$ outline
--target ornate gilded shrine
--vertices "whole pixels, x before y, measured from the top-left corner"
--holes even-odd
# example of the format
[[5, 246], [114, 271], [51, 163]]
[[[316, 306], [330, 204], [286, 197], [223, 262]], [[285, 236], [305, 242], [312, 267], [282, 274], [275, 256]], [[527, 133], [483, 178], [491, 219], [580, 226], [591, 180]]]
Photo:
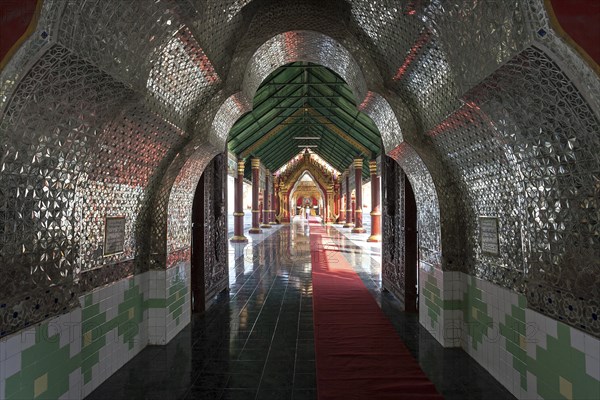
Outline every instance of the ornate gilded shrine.
[[327, 166], [319, 157], [307, 151], [291, 160], [279, 176], [276, 184], [278, 208], [277, 220], [281, 222], [289, 222], [293, 216], [298, 214], [298, 207], [307, 206], [304, 202], [306, 198], [316, 200], [311, 206], [313, 210], [310, 215], [321, 215], [326, 223], [337, 222], [339, 215], [339, 205], [335, 201], [341, 198], [339, 191], [339, 173], [332, 168]]

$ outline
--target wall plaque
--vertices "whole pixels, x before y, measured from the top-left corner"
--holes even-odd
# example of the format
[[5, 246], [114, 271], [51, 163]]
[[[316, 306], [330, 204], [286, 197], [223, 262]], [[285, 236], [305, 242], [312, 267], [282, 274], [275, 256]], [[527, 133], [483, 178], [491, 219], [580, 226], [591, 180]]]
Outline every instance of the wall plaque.
[[492, 255], [499, 255], [499, 240], [498, 217], [479, 216], [480, 234], [481, 249], [484, 253]]
[[103, 255], [112, 255], [121, 253], [124, 251], [125, 233], [125, 217], [121, 216], [115, 217], [105, 217], [104, 251]]

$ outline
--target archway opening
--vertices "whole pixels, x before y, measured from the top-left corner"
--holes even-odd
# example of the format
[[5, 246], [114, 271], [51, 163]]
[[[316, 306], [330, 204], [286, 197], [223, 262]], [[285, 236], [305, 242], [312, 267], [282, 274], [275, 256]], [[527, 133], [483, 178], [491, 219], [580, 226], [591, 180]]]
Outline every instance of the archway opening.
[[[231, 171], [254, 188], [252, 195], [242, 194], [245, 204], [256, 202], [250, 209], [244, 207], [229, 213], [229, 226], [233, 228], [235, 218], [248, 220], [247, 212], [252, 213], [253, 222], [250, 233], [259, 233], [271, 223], [289, 222], [291, 217], [297, 214], [299, 205], [293, 203], [292, 189], [296, 183], [296, 179], [290, 179], [290, 174], [307, 153], [311, 159], [309, 167], [321, 193], [310, 213], [318, 215], [327, 223], [345, 222], [345, 207], [341, 201], [347, 197], [343, 192], [346, 185], [342, 183], [346, 175], [351, 175], [350, 184], [355, 185], [356, 178], [360, 187], [371, 179], [370, 166], [382, 152], [383, 145], [380, 132], [371, 118], [358, 109], [356, 87], [351, 88], [337, 73], [322, 65], [310, 62], [296, 61], [277, 68], [266, 76], [256, 91], [252, 102], [253, 108], [234, 123], [229, 133], [227, 146], [232, 166]], [[237, 240], [242, 234], [234, 230], [229, 235]], [[241, 165], [242, 176], [238, 174], [240, 168], [235, 168], [236, 163]], [[243, 226], [243, 222], [237, 222], [238, 226]]]
[[404, 306], [405, 312], [418, 312], [418, 274], [419, 257], [418, 250], [418, 234], [417, 205], [413, 189], [408, 177], [398, 163], [390, 157], [384, 155], [383, 170], [383, 177], [384, 231], [388, 234], [384, 235], [383, 249], [385, 253], [382, 259], [382, 285], [384, 289], [393, 293]]
[[293, 187], [290, 191], [290, 209], [294, 215], [306, 220], [311, 216], [322, 218], [324, 213], [326, 198], [319, 184], [318, 184], [307, 170], [293, 183]]
[[205, 240], [205, 231], [204, 227], [205, 215], [205, 210], [204, 206], [205, 198], [204, 193], [205, 189], [204, 180], [205, 174], [203, 173], [200, 178], [194, 196], [192, 214], [192, 235], [191, 258], [191, 302], [192, 312], [202, 312], [205, 308], [205, 303], [204, 254], [203, 247]]
[[[223, 247], [225, 218], [225, 201], [227, 193], [225, 180], [224, 155], [218, 154], [207, 165], [201, 175], [195, 190], [192, 209], [191, 258], [190, 278], [191, 282], [191, 304], [192, 312], [202, 312], [209, 306], [216, 294], [226, 287], [226, 277], [221, 276], [227, 264], [227, 257]], [[222, 237], [209, 234], [211, 230], [217, 230], [223, 234]], [[215, 286], [215, 281], [221, 282]]]

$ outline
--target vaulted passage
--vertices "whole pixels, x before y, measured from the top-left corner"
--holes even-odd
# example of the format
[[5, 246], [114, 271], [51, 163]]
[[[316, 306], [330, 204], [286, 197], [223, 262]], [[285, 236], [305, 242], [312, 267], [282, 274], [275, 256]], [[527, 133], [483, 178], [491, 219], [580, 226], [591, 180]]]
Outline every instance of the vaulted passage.
[[[600, 2], [571, 0], [0, 0], [0, 309], [0, 399], [167, 398], [371, 398], [438, 394], [447, 398], [600, 399], [600, 50]], [[331, 238], [339, 250], [316, 253], [308, 240], [318, 232]], [[338, 285], [329, 305], [315, 296], [312, 318], [313, 285]], [[387, 345], [390, 357], [366, 359], [367, 348], [379, 357]], [[345, 266], [328, 269], [329, 256]]]

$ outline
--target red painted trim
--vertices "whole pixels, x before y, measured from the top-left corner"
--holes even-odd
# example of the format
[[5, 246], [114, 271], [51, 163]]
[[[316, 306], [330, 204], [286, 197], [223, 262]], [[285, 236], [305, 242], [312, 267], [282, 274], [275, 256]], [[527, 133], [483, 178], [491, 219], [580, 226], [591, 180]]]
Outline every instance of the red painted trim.
[[38, 0], [0, 0], [0, 58], [2, 66], [9, 60], [4, 58], [9, 56], [21, 43], [30, 34], [34, 27], [30, 29], [30, 25], [34, 20]]
[[564, 32], [594, 60], [596, 64], [600, 64], [600, 1], [594, 0], [550, 0], [551, 5], [558, 23]]

